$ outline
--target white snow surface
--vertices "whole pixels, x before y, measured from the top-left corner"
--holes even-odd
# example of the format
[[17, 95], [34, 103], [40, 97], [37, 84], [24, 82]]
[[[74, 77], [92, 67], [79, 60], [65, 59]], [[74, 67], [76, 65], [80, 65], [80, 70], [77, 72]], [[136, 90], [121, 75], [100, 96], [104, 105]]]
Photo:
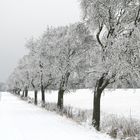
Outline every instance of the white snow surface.
[[45, 110], [35, 106], [27, 103], [27, 102], [21, 100], [15, 96], [14, 96], [9, 93], [0, 93], [2, 96], [1, 95], [0, 106], [0, 139], [3, 140], [59, 140], [57, 139], [66, 140], [111, 140], [111, 138], [109, 138], [109, 136], [102, 134], [99, 133], [94, 130], [90, 130], [89, 128], [85, 128], [70, 120], [58, 115], [54, 113], [49, 112]]
[[[106, 89], [108, 90], [105, 90], [101, 98], [101, 111], [108, 114], [113, 114], [117, 115], [121, 117], [125, 117], [129, 118], [131, 117], [140, 120], [140, 89], [120, 89], [112, 90]], [[79, 89], [81, 90], [76, 90], [76, 92], [70, 91], [70, 92], [65, 94], [64, 99], [64, 105], [68, 105], [72, 106], [76, 108], [85, 109], [93, 109], [93, 90], [85, 89]], [[53, 91], [49, 92], [49, 90], [46, 94], [46, 102], [52, 102], [56, 103], [57, 101], [57, 92], [59, 91]], [[30, 97], [34, 97], [34, 96], [33, 92], [30, 92], [29, 95]], [[41, 99], [41, 96], [39, 92], [38, 98]]]

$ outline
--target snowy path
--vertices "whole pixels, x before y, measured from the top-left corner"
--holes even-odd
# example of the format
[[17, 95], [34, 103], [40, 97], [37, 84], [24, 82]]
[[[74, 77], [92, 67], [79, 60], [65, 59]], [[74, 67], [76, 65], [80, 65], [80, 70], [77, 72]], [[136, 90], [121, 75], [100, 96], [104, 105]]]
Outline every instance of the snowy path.
[[2, 96], [0, 103], [0, 139], [5, 140], [55, 140], [59, 139], [64, 140], [76, 140], [80, 139], [81, 140], [109, 140], [111, 139], [107, 136], [102, 134], [99, 134], [93, 131], [78, 125], [72, 121], [68, 120], [65, 118], [55, 114], [56, 113], [51, 113], [39, 108], [20, 100], [16, 97], [8, 93], [0, 93]]

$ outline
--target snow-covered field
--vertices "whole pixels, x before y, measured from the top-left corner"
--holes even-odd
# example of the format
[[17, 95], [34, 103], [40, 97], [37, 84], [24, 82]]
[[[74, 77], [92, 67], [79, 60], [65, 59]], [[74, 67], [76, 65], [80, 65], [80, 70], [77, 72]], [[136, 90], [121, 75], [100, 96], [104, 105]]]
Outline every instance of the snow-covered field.
[[[56, 139], [66, 140], [111, 140], [108, 136], [101, 134], [98, 133], [93, 130], [88, 129], [78, 125], [74, 122], [58, 115], [54, 113], [48, 112], [40, 108], [33, 105], [29, 104], [26, 102], [21, 100], [15, 96], [14, 96], [9, 93], [0, 93], [2, 95], [0, 103], [0, 139], [3, 140], [58, 140]], [[70, 100], [72, 101], [72, 97]]]
[[[83, 140], [110, 140], [109, 136], [98, 133], [94, 130], [90, 130], [89, 128], [85, 128], [84, 126], [80, 126], [76, 123], [70, 120], [60, 116], [55, 113], [49, 112], [19, 99], [18, 97], [14, 96], [9, 93], [0, 93], [1, 97], [0, 104], [0, 139], [5, 140], [57, 140], [55, 139], [67, 140], [71, 139], [76, 140], [78, 139]], [[131, 89], [125, 90], [118, 89], [114, 91], [107, 90], [103, 93], [101, 105], [101, 110], [106, 113], [114, 114], [127, 117], [132, 117], [140, 120], [140, 89], [135, 90]], [[81, 90], [77, 90], [76, 92], [72, 92], [65, 94], [64, 100], [64, 104], [83, 109], [92, 109], [93, 94], [92, 90], [83, 89]], [[54, 91], [46, 93], [46, 102], [57, 102], [57, 91]], [[29, 92], [29, 96], [33, 98], [33, 92]], [[41, 99], [41, 93], [38, 94], [39, 99]]]
[[[105, 91], [102, 96], [101, 107], [101, 111], [106, 113], [119, 115], [120, 116], [129, 117], [127, 118], [132, 117], [138, 119], [140, 119], [140, 89], [126, 89], [128, 90], [122, 89], [119, 89], [115, 90], [105, 90]], [[65, 94], [64, 99], [64, 103], [65, 105], [69, 105], [77, 108], [86, 109], [92, 109], [93, 93], [93, 91], [88, 89], [82, 89], [80, 90], [75, 91], [77, 92], [72, 92]], [[46, 95], [46, 102], [57, 102], [57, 91], [53, 91], [51, 92], [47, 92]], [[33, 92], [30, 92], [29, 95], [30, 97], [34, 97]], [[41, 97], [40, 92], [38, 95], [39, 100]]]

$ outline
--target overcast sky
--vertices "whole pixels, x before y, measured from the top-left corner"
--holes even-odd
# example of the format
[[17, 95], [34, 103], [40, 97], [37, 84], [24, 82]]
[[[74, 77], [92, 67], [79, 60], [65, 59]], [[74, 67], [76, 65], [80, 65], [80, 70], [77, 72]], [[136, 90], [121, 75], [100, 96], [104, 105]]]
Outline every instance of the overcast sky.
[[76, 22], [80, 20], [80, 10], [79, 1], [77, 0], [0, 0], [0, 81], [5, 82], [7, 79], [9, 75], [13, 70], [14, 67], [16, 67], [18, 61], [23, 55], [27, 53], [27, 50], [25, 50], [24, 46], [27, 39], [31, 38], [32, 36], [37, 37], [43, 33], [43, 32], [47, 27], [47, 25], [57, 26], [62, 25], [64, 25]]

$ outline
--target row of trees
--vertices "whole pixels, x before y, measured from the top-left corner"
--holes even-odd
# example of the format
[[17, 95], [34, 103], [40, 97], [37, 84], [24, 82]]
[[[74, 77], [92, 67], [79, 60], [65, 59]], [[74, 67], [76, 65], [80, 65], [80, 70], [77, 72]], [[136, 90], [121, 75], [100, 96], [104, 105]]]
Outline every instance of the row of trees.
[[93, 37], [89, 33], [88, 28], [82, 23], [77, 23], [72, 25], [63, 27], [53, 28], [48, 27], [44, 34], [40, 38], [36, 40], [32, 39], [27, 42], [26, 46], [29, 50], [29, 54], [23, 57], [20, 61], [18, 66], [10, 76], [8, 81], [9, 85], [9, 89], [13, 89], [18, 95], [21, 90], [26, 94], [22, 96], [27, 97], [28, 90], [34, 90], [35, 96], [35, 105], [37, 102], [37, 94], [38, 90], [41, 90], [42, 98], [42, 104], [45, 105], [45, 92], [48, 88], [53, 89], [58, 89], [58, 101], [57, 105], [61, 110], [63, 107], [63, 96], [65, 91], [72, 87], [73, 84], [79, 84], [79, 82], [84, 76], [84, 72], [80, 71], [82, 66], [86, 61], [86, 55], [85, 55], [88, 51], [93, 45], [94, 41], [93, 42]]
[[9, 89], [19, 94], [21, 90], [25, 92], [25, 96], [27, 96], [29, 90], [34, 90], [35, 96], [35, 104], [37, 104], [37, 94], [38, 90], [41, 90], [42, 96], [42, 103], [45, 104], [45, 90], [54, 88], [58, 90], [58, 100], [57, 104], [59, 109], [63, 109], [63, 96], [66, 90], [74, 85], [80, 84], [80, 82], [88, 79], [93, 84], [94, 92], [93, 113], [92, 124], [98, 131], [100, 128], [100, 101], [102, 93], [107, 86], [111, 85], [115, 88], [119, 85], [124, 85], [139, 86], [140, 72], [140, 24], [139, 26], [140, 18], [140, 0], [81, 0], [81, 6], [83, 13], [83, 21], [69, 26], [55, 28], [49, 27], [41, 37], [36, 40], [32, 39], [27, 42], [26, 46], [29, 50], [29, 54], [23, 57], [18, 66], [14, 71], [9, 78]]

